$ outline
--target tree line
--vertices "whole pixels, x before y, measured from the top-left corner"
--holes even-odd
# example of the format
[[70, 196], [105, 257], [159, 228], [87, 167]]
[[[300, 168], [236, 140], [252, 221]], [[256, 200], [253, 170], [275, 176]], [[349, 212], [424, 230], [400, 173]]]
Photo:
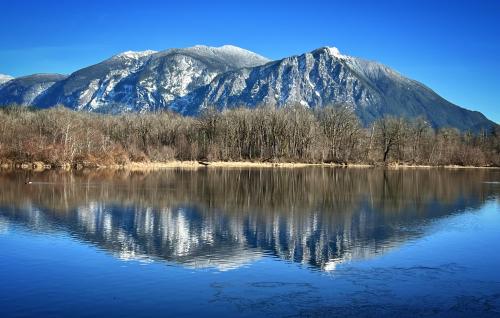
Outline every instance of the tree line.
[[462, 132], [453, 128], [434, 129], [424, 118], [409, 119], [390, 117], [381, 118], [368, 127], [364, 127], [349, 105], [335, 105], [313, 110], [299, 106], [285, 108], [259, 107], [254, 109], [240, 108], [219, 112], [212, 108], [205, 109], [198, 117], [185, 117], [169, 111], [140, 114], [132, 113], [117, 115], [108, 115], [73, 111], [63, 107], [57, 107], [43, 110], [16, 106], [0, 108], [0, 162], [4, 164], [38, 161], [54, 165], [77, 164], [88, 166], [119, 164], [134, 162], [182, 160], [284, 162], [292, 162], [383, 165], [394, 163], [416, 165], [427, 165], [500, 166], [500, 131], [498, 127], [488, 131], [474, 132]]

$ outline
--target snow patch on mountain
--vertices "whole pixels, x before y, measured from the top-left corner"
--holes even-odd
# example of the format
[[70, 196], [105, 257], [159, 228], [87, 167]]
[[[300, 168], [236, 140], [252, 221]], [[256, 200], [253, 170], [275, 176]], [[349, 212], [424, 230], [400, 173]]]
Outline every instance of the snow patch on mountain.
[[191, 48], [187, 48], [186, 51], [196, 52], [201, 55], [208, 57], [215, 57], [224, 59], [233, 64], [237, 67], [251, 67], [264, 64], [270, 61], [270, 60], [260, 55], [245, 49], [240, 48], [232, 45], [225, 45], [218, 47], [212, 47], [201, 45], [197, 45]]
[[143, 51], [129, 51], [123, 52], [114, 56], [114, 58], [125, 58], [136, 59], [149, 56], [159, 52], [152, 50], [147, 50]]
[[337, 58], [346, 58], [347, 56], [341, 54], [338, 48], [334, 47], [327, 47], [328, 52], [333, 56]]
[[9, 81], [13, 79], [15, 78], [13, 77], [8, 75], [2, 74], [0, 74], [0, 85]]

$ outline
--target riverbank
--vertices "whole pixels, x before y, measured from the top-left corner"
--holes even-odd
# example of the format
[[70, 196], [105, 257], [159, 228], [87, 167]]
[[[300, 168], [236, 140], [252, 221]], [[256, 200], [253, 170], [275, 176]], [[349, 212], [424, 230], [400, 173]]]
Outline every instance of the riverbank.
[[173, 161], [169, 162], [133, 162], [122, 165], [111, 166], [111, 168], [117, 169], [136, 170], [152, 170], [174, 168], [196, 168], [194, 169], [203, 168], [299, 168], [317, 166], [332, 166], [343, 167], [347, 166], [352, 167], [370, 167], [370, 165], [353, 164], [351, 165], [343, 165], [327, 163], [306, 163], [284, 162], [261, 162], [239, 161], [230, 162], [220, 161], [207, 162], [193, 161]]
[[366, 168], [383, 167], [389, 169], [412, 169], [416, 168], [423, 169], [437, 168], [458, 169], [500, 169], [500, 167], [484, 166], [469, 166], [447, 165], [440, 166], [422, 165], [416, 165], [393, 163], [386, 165], [380, 165], [353, 163], [349, 164], [323, 163], [278, 162], [262, 162], [240, 161], [169, 161], [167, 162], [131, 162], [120, 165], [116, 164], [110, 165], [86, 165], [83, 163], [71, 164], [67, 163], [56, 165], [40, 162], [26, 163], [1, 163], [0, 168], [7, 170], [12, 169], [38, 171], [53, 170], [69, 170], [96, 169], [129, 170], [127, 171], [146, 171], [168, 169], [190, 169], [213, 168], [292, 168], [317, 167], [333, 167], [356, 168]]
[[384, 167], [390, 169], [407, 169], [418, 168], [425, 169], [436, 168], [459, 169], [500, 169], [500, 167], [461, 166], [455, 165], [434, 166], [428, 165], [415, 165], [392, 163], [385, 165], [379, 165], [356, 163], [345, 164], [329, 163], [311, 163], [289, 162], [261, 162], [239, 161], [218, 161], [210, 162], [188, 161], [171, 161], [167, 162], [132, 162], [122, 165], [117, 165], [102, 167], [100, 168], [121, 169], [133, 171], [154, 170], [177, 168], [195, 169], [204, 168], [287, 168], [291, 169], [295, 168], [314, 167], [331, 167], [354, 168], [367, 168]]

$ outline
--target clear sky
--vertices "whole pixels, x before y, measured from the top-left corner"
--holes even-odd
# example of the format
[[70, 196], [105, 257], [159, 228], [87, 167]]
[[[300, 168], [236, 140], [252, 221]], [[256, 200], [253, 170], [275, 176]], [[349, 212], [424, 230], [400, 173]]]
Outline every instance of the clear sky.
[[316, 1], [312, 0], [292, 1], [253, 0], [249, 1], [200, 1], [88, 0], [82, 1], [0, 0], [0, 73], [19, 76], [35, 73], [70, 73], [82, 67], [94, 64], [119, 52], [130, 50], [161, 50], [174, 47], [186, 47], [198, 44], [214, 46], [231, 44], [245, 48], [273, 59], [306, 52], [322, 46], [337, 46], [341, 53], [379, 61], [414, 79], [421, 81], [455, 104], [480, 111], [496, 122], [500, 122], [500, 0], [441, 0], [399, 0]]

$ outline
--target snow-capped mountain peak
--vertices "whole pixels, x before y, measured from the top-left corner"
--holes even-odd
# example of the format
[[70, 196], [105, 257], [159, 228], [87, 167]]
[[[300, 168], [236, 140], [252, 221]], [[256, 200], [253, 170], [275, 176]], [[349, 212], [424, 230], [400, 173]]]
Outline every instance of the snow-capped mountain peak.
[[137, 59], [142, 57], [149, 56], [153, 54], [157, 53], [157, 51], [151, 50], [146, 50], [144, 51], [126, 51], [118, 54], [113, 57], [118, 58], [122, 58]]
[[219, 47], [214, 47], [203, 45], [196, 45], [194, 46], [185, 50], [195, 50], [209, 52], [213, 54], [222, 53], [236, 55], [243, 57], [258, 56], [264, 59], [268, 60], [267, 58], [263, 57], [258, 54], [253, 52], [236, 46], [230, 45], [223, 45]]
[[340, 53], [339, 49], [335, 47], [326, 47], [326, 48], [330, 55], [331, 55], [337, 58], [346, 58], [347, 56]]
[[201, 57], [223, 61], [237, 68], [252, 67], [264, 64], [271, 61], [269, 59], [251, 51], [232, 45], [225, 45], [218, 47], [213, 47], [202, 45], [195, 45], [195, 46], [179, 50], [189, 53], [195, 54]]
[[15, 78], [9, 75], [1, 74], [0, 75], [0, 85], [13, 79]]
[[270, 61], [269, 59], [253, 52], [236, 46], [230, 45], [225, 45], [221, 46], [212, 48], [218, 51], [223, 52], [227, 54], [231, 54], [235, 56], [239, 56], [242, 58], [249, 58], [253, 59], [258, 58], [258, 59]]

